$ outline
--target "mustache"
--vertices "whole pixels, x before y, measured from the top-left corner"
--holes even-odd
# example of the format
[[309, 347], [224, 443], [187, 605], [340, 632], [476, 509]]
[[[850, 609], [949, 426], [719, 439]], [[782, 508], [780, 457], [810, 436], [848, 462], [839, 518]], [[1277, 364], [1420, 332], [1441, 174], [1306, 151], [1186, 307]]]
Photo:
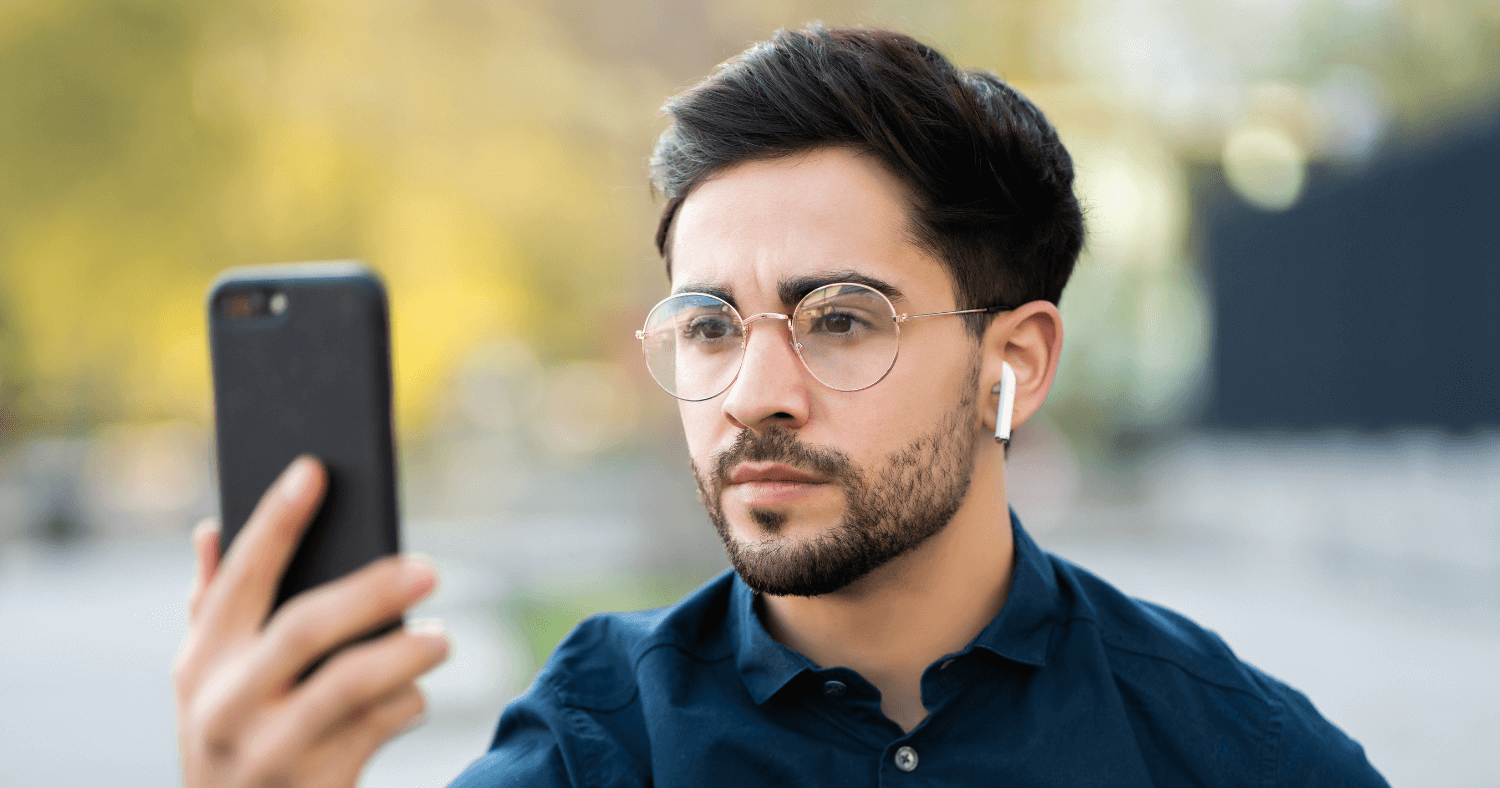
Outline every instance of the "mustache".
[[713, 478], [720, 489], [728, 484], [729, 476], [735, 466], [743, 462], [777, 462], [812, 472], [838, 482], [858, 481], [860, 474], [846, 454], [835, 449], [813, 447], [802, 442], [790, 431], [777, 427], [771, 427], [759, 434], [747, 429], [740, 432], [731, 446], [715, 456], [713, 464]]

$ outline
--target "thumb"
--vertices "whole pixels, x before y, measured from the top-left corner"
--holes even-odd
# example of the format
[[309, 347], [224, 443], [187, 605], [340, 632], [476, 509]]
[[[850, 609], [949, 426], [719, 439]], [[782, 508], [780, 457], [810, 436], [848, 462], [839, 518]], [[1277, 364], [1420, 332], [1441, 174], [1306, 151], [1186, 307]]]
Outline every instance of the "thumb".
[[219, 545], [220, 533], [220, 524], [216, 518], [207, 518], [197, 523], [192, 532], [192, 541], [196, 558], [195, 577], [189, 594], [188, 611], [190, 623], [196, 618], [204, 594], [217, 569], [220, 555]]

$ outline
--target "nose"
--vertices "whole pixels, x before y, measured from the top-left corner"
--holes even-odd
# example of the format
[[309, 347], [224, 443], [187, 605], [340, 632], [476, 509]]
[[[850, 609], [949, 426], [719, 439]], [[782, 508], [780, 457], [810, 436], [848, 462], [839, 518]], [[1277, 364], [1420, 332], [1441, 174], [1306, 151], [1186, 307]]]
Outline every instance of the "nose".
[[753, 316], [746, 321], [747, 337], [741, 369], [737, 377], [725, 395], [722, 408], [726, 419], [739, 428], [760, 432], [772, 426], [796, 429], [806, 423], [810, 409], [810, 376], [795, 350], [788, 320], [780, 316]]

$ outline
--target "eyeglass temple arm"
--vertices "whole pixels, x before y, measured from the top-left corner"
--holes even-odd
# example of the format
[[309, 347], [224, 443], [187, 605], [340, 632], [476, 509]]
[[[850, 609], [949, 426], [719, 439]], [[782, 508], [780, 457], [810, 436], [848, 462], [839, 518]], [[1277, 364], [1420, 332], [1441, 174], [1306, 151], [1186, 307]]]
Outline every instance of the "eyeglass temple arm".
[[997, 305], [990, 307], [911, 315], [905, 314], [900, 314], [895, 317], [895, 321], [899, 323], [914, 319], [936, 316], [952, 315], [976, 313], [996, 313], [1015, 309], [1017, 307], [1002, 305]]

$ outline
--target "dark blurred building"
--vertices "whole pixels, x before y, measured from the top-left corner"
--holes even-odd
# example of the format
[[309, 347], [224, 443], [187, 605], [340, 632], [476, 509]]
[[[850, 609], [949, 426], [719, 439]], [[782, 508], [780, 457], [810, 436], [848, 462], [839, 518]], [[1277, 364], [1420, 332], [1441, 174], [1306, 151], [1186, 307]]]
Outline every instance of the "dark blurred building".
[[1214, 317], [1212, 385], [1205, 421], [1213, 427], [1293, 429], [1344, 428], [1362, 430], [1419, 427], [1458, 431], [1500, 427], [1500, 125], [1489, 123], [1423, 146], [1389, 153], [1359, 169], [1313, 168], [1303, 198], [1289, 210], [1275, 214], [1255, 208], [1234, 196], [1217, 172], [1198, 179], [1204, 249]]

